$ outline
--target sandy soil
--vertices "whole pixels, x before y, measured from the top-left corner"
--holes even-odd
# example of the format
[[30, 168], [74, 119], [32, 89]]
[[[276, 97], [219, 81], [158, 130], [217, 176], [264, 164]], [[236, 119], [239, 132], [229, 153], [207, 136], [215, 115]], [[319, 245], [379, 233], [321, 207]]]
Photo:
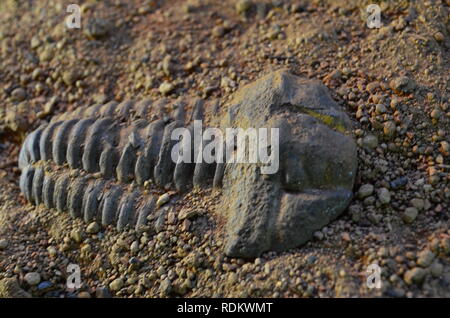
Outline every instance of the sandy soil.
[[[34, 296], [49, 297], [177, 297], [348, 297], [450, 297], [450, 210], [449, 1], [380, 1], [383, 26], [377, 30], [366, 27], [365, 9], [369, 1], [181, 1], [121, 0], [99, 1], [78, 1], [82, 10], [82, 29], [68, 29], [64, 23], [68, 1], [23, 1], [5, 0], [0, 3], [0, 246], [0, 278], [17, 277], [17, 286]], [[213, 214], [219, 193], [192, 193], [171, 204], [174, 211], [195, 210], [188, 225], [176, 220], [159, 233], [116, 232], [112, 227], [93, 234], [88, 233], [86, 224], [67, 215], [29, 205], [19, 191], [18, 151], [25, 135], [54, 115], [98, 102], [161, 96], [160, 85], [165, 82], [172, 86], [168, 97], [193, 96], [225, 100], [240, 86], [283, 66], [289, 68], [293, 73], [323, 81], [354, 122], [354, 133], [358, 143], [359, 166], [354, 198], [349, 208], [338, 220], [316, 233], [313, 242], [284, 253], [268, 253], [254, 260], [230, 259], [222, 255], [221, 219]], [[68, 264], [78, 264], [81, 269], [81, 288], [73, 290], [66, 286]], [[367, 266], [375, 263], [381, 267], [382, 288], [367, 288]]]

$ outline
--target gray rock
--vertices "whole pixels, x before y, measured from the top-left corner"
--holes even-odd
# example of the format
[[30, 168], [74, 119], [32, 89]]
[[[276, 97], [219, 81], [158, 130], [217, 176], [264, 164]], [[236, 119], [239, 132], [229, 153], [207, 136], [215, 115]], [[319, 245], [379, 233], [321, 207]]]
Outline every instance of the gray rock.
[[236, 4], [235, 6], [236, 10], [237, 13], [240, 14], [244, 15], [249, 11], [252, 6], [252, 2], [249, 0], [239, 0]]
[[80, 80], [80, 75], [78, 71], [74, 69], [70, 70], [63, 71], [62, 78], [64, 82], [67, 86], [72, 86], [79, 78]]
[[120, 290], [124, 285], [124, 280], [122, 278], [118, 278], [114, 280], [109, 284], [109, 287], [111, 290], [116, 292]]
[[139, 243], [136, 241], [132, 242], [132, 243], [130, 247], [130, 251], [133, 253], [137, 253], [138, 252], [140, 248], [139, 247]]
[[387, 109], [385, 105], [383, 104], [377, 104], [376, 107], [376, 112], [379, 114], [383, 114], [387, 112]]
[[324, 234], [320, 231], [316, 231], [315, 233], [314, 231], [313, 237], [318, 240], [321, 241], [319, 240], [323, 240], [324, 236]]
[[37, 36], [33, 36], [30, 42], [30, 47], [33, 49], [37, 49], [42, 43], [42, 42]]
[[202, 214], [202, 211], [196, 210], [188, 210], [184, 209], [182, 210], [181, 210], [178, 216], [179, 219], [181, 220], [188, 219], [192, 219]]
[[433, 277], [440, 277], [442, 275], [444, 268], [443, 263], [442, 265], [439, 261], [435, 261], [430, 267], [430, 273], [431, 273]]
[[417, 264], [422, 267], [429, 267], [433, 261], [435, 257], [435, 254], [431, 251], [428, 249], [421, 251], [418, 255]]
[[0, 250], [3, 250], [7, 248], [8, 246], [8, 241], [5, 239], [1, 239], [0, 242]]
[[170, 76], [173, 71], [173, 65], [171, 61], [171, 57], [172, 56], [168, 55], [163, 59], [162, 64], [163, 71], [165, 75]]
[[375, 135], [369, 134], [362, 139], [362, 146], [365, 148], [369, 149], [373, 149], [377, 147], [378, 145], [378, 139]]
[[238, 90], [228, 109], [228, 117], [222, 122], [222, 127], [261, 128], [279, 128], [280, 140], [279, 150], [280, 168], [275, 174], [263, 175], [259, 164], [228, 164], [225, 169], [223, 184], [224, 191], [221, 209], [228, 218], [225, 252], [228, 256], [250, 258], [259, 256], [262, 252], [270, 250], [284, 250], [304, 244], [313, 237], [314, 232], [326, 225], [344, 211], [351, 199], [357, 164], [355, 142], [348, 132], [351, 131], [351, 122], [347, 116], [331, 98], [326, 87], [318, 82], [300, 78], [282, 70], [270, 74]]
[[425, 203], [423, 199], [415, 198], [411, 200], [411, 205], [419, 211], [423, 210], [425, 205]]
[[18, 132], [25, 131], [26, 131], [27, 127], [28, 127], [28, 123], [24, 116], [23, 116], [13, 109], [7, 109], [5, 118], [4, 119], [6, 125], [10, 130]]
[[358, 191], [358, 198], [362, 199], [368, 197], [372, 195], [374, 190], [374, 186], [370, 184], [363, 184]]
[[171, 281], [167, 278], [161, 282], [161, 283], [159, 288], [160, 292], [163, 296], [169, 296], [172, 291], [173, 287]]
[[413, 80], [405, 76], [404, 76], [393, 79], [390, 83], [390, 87], [395, 91], [401, 93], [408, 93], [412, 92], [415, 88], [416, 86]]
[[99, 94], [95, 94], [93, 97], [94, 102], [98, 104], [105, 104], [107, 102], [108, 98], [108, 96], [106, 94], [102, 93], [97, 93]]
[[296, 3], [292, 4], [290, 8], [290, 12], [294, 13], [298, 13], [303, 12], [305, 11], [307, 7], [307, 3], [305, 2], [299, 2], [301, 3]]
[[22, 101], [26, 99], [26, 91], [22, 88], [15, 88], [11, 93], [11, 98], [15, 101]]
[[234, 286], [238, 280], [238, 277], [236, 273], [232, 272], [231, 271], [228, 275], [228, 277], [226, 283], [227, 284], [230, 286]]
[[404, 281], [409, 285], [413, 284], [417, 284], [419, 285], [423, 283], [423, 279], [424, 280], [427, 273], [427, 271], [421, 268], [417, 267], [414, 268], [406, 272], [404, 276]]
[[97, 40], [102, 38], [109, 34], [112, 29], [112, 24], [107, 20], [99, 18], [96, 18], [89, 20], [84, 30], [84, 33], [88, 38]]
[[70, 234], [70, 238], [74, 240], [75, 242], [80, 243], [83, 239], [82, 232], [77, 229], [73, 229], [75, 230], [72, 230]]
[[441, 244], [443, 251], [446, 255], [450, 255], [450, 237], [446, 237], [441, 240]]
[[58, 97], [54, 96], [44, 105], [42, 112], [42, 115], [48, 115], [52, 113], [57, 103], [57, 98]]
[[390, 185], [392, 189], [398, 189], [404, 186], [408, 183], [408, 178], [406, 177], [400, 177], [390, 182]]
[[40, 274], [36, 272], [30, 272], [25, 275], [24, 279], [30, 286], [34, 286], [40, 283], [41, 279]]
[[90, 223], [86, 229], [86, 232], [90, 234], [95, 234], [99, 232], [100, 228], [100, 227], [97, 222], [94, 222]]
[[174, 86], [172, 83], [165, 81], [159, 86], [159, 90], [162, 95], [167, 95], [172, 92], [175, 87]]
[[78, 294], [78, 298], [91, 298], [91, 297], [90, 293], [86, 291], [83, 291]]
[[217, 38], [218, 38], [222, 37], [225, 33], [225, 28], [222, 26], [217, 26], [212, 29], [212, 35]]
[[384, 135], [388, 137], [392, 137], [395, 135], [396, 131], [396, 125], [394, 121], [388, 121], [384, 123], [383, 128]]
[[55, 47], [52, 45], [46, 45], [45, 47], [39, 55], [39, 60], [42, 62], [46, 62], [50, 61], [54, 58], [55, 54]]
[[389, 204], [391, 200], [391, 196], [389, 190], [385, 188], [382, 188], [378, 190], [378, 196], [380, 203], [385, 204]]
[[170, 195], [168, 193], [164, 193], [166, 194], [161, 195], [158, 199], [156, 203], [156, 204], [158, 208], [170, 201]]
[[96, 297], [99, 298], [110, 298], [111, 296], [111, 295], [108, 288], [104, 286], [101, 286], [96, 288]]
[[52, 257], [56, 256], [58, 252], [56, 248], [52, 246], [49, 246], [47, 249], [48, 252], [51, 257]]
[[412, 223], [416, 218], [418, 214], [418, 210], [417, 209], [413, 207], [408, 207], [410, 208], [405, 209], [404, 214], [403, 212], [402, 218], [405, 223]]

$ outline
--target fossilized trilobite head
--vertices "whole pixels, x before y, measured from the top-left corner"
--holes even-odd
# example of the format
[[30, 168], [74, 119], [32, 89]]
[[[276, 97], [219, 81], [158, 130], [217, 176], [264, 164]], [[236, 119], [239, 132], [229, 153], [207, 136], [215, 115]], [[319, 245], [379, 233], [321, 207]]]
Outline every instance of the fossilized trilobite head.
[[341, 108], [330, 96], [326, 87], [319, 82], [301, 78], [284, 71], [279, 71], [270, 74], [240, 89], [229, 105], [227, 119], [223, 121], [222, 126], [246, 128], [279, 128], [279, 168], [276, 173], [264, 175], [261, 171], [262, 164], [241, 163], [237, 164], [227, 164], [224, 173], [222, 203], [219, 210], [227, 217], [225, 252], [228, 256], [246, 257], [256, 257], [265, 251], [274, 250], [279, 251], [298, 246], [309, 240], [315, 231], [326, 225], [344, 211], [350, 201], [357, 167], [356, 146], [351, 134], [351, 122]]

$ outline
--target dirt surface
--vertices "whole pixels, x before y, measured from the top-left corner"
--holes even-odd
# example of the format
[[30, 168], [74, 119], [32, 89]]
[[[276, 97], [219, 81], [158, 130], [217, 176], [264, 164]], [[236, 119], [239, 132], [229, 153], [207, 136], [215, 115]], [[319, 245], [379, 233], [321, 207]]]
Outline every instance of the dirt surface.
[[[177, 296], [192, 297], [450, 297], [450, 210], [449, 1], [378, 1], [382, 11], [382, 28], [369, 29], [366, 25], [365, 9], [370, 1], [218, 1], [214, 0], [172, 1], [80, 1], [82, 29], [68, 29], [65, 24], [66, 6], [74, 1], [25, 1], [3, 0], [0, 4], [0, 270], [0, 278], [16, 277], [19, 287], [34, 296], [53, 297], [173, 297]], [[96, 230], [79, 220], [71, 219], [68, 215], [29, 205], [19, 191], [18, 151], [25, 135], [56, 114], [97, 103], [128, 98], [196, 96], [226, 101], [235, 89], [270, 71], [287, 67], [295, 74], [323, 81], [353, 120], [358, 149], [359, 166], [354, 198], [348, 209], [339, 219], [315, 234], [315, 239], [303, 246], [284, 253], [269, 252], [254, 260], [232, 259], [222, 256], [221, 221], [213, 212], [220, 193], [212, 190], [189, 194], [167, 206], [173, 214], [159, 233], [130, 231], [121, 233], [112, 228]], [[78, 264], [81, 270], [81, 288], [73, 289], [67, 287], [68, 264]], [[369, 289], [366, 283], [370, 263], [381, 267], [382, 287]], [[181, 221], [180, 211], [190, 216]]]

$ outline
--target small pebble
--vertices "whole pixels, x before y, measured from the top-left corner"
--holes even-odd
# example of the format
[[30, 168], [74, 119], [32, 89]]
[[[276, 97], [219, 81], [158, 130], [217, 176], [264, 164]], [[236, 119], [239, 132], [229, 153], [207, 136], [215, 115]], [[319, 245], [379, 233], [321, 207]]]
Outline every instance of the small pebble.
[[427, 249], [423, 251], [421, 251], [418, 255], [417, 264], [420, 266], [425, 268], [430, 266], [433, 261], [435, 257], [435, 254], [431, 251]]
[[214, 27], [212, 31], [212, 35], [217, 38], [218, 38], [222, 37], [225, 33], [225, 29], [221, 26], [218, 26]]
[[0, 239], [0, 250], [2, 250], [6, 249], [8, 245], [8, 241], [5, 239]]
[[395, 91], [401, 93], [408, 93], [412, 92], [415, 88], [415, 83], [409, 78], [405, 76], [404, 76], [393, 79], [390, 83], [390, 87]]
[[423, 210], [425, 205], [425, 203], [423, 199], [415, 198], [411, 200], [411, 205], [419, 211]]
[[171, 93], [174, 89], [175, 88], [173, 84], [166, 81], [167, 82], [163, 82], [159, 87], [159, 90], [162, 95], [167, 95]]
[[361, 186], [358, 191], [358, 198], [362, 199], [368, 197], [373, 194], [374, 190], [374, 186], [370, 184], [365, 184]]
[[430, 272], [434, 278], [435, 276], [436, 278], [441, 276], [443, 272], [444, 268], [444, 266], [440, 263], [437, 261], [435, 261], [430, 267]]
[[439, 42], [443, 42], [445, 39], [445, 37], [442, 32], [438, 32], [434, 34], [434, 36], [435, 40]]
[[240, 0], [235, 4], [236, 12], [239, 14], [246, 14], [247, 11], [251, 8], [252, 4], [253, 3], [249, 0]]
[[170, 201], [170, 195], [168, 193], [164, 193], [166, 194], [161, 195], [158, 199], [156, 204], [158, 208]]
[[161, 282], [159, 289], [162, 295], [165, 296], [169, 296], [172, 290], [172, 285], [169, 279], [167, 278]]
[[48, 281], [44, 281], [44, 282], [39, 283], [37, 287], [38, 289], [38, 290], [42, 291], [46, 291], [52, 288], [53, 286], [53, 284], [52, 283]]
[[111, 295], [107, 287], [103, 286], [101, 286], [96, 288], [96, 297], [99, 298], [110, 298], [111, 296]]
[[404, 278], [405, 282], [409, 285], [414, 284], [421, 284], [423, 281], [426, 275], [426, 270], [423, 269], [418, 267], [416, 267], [410, 270], [405, 273]]
[[137, 253], [139, 250], [139, 243], [136, 241], [135, 241], [131, 244], [130, 249], [130, 251], [133, 253]]
[[403, 212], [402, 218], [405, 223], [412, 223], [416, 218], [418, 214], [418, 210], [417, 209], [413, 207], [408, 207], [410, 208], [405, 209], [404, 214]]
[[27, 273], [24, 278], [25, 280], [30, 286], [34, 286], [39, 284], [41, 280], [40, 274], [36, 272], [29, 272], [31, 273]]
[[362, 139], [362, 146], [365, 148], [369, 149], [373, 149], [377, 147], [378, 145], [378, 139], [375, 135], [369, 134]]
[[50, 245], [47, 249], [48, 252], [51, 257], [53, 257], [57, 255], [57, 251], [55, 247], [51, 246]]
[[120, 290], [124, 285], [124, 280], [122, 278], [118, 278], [114, 280], [109, 284], [109, 287], [111, 290], [116, 292]]
[[11, 94], [11, 98], [15, 101], [22, 101], [26, 99], [26, 91], [22, 88], [17, 88], [13, 90]]
[[391, 200], [391, 195], [388, 189], [384, 188], [380, 188], [378, 192], [378, 196], [380, 203], [385, 204], [389, 204]]
[[406, 177], [400, 177], [390, 182], [390, 185], [392, 189], [398, 189], [404, 186], [408, 183], [408, 178]]
[[78, 294], [78, 298], [91, 298], [91, 297], [90, 293], [86, 291], [83, 291]]
[[394, 122], [392, 121], [388, 121], [384, 123], [383, 128], [384, 135], [388, 137], [392, 137], [395, 135], [396, 131], [396, 126]]
[[94, 222], [90, 223], [86, 229], [86, 232], [90, 234], [95, 234], [99, 232], [100, 228], [100, 227], [97, 222]]

